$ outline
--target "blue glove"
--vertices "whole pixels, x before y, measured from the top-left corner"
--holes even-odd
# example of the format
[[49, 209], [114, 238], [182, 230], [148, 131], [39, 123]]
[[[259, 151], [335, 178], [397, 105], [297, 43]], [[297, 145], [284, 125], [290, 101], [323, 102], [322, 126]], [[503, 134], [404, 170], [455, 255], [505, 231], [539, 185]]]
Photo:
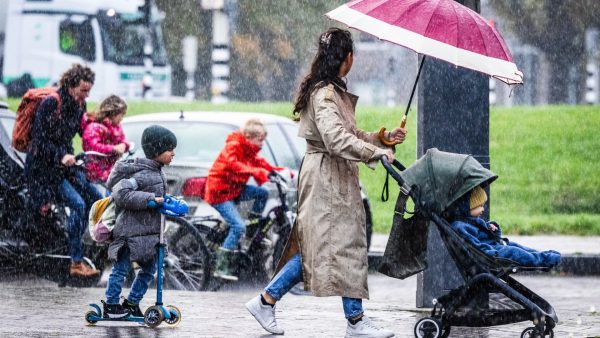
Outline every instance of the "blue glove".
[[166, 195], [162, 204], [159, 210], [162, 213], [169, 216], [179, 217], [183, 217], [188, 213], [189, 209], [187, 204], [184, 200], [180, 200], [170, 195]]

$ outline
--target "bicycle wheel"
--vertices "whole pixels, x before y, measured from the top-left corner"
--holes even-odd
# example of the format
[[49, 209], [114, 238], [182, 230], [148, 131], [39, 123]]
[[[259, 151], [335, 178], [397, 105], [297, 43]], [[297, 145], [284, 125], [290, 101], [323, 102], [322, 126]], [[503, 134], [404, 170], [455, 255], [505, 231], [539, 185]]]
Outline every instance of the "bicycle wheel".
[[165, 238], [168, 245], [168, 254], [165, 258], [164, 265], [164, 284], [165, 288], [171, 289], [197, 291], [206, 290], [210, 281], [211, 272], [210, 261], [210, 256], [202, 237], [198, 230], [190, 223], [184, 219], [180, 218], [168, 218], [167, 221], [168, 226], [165, 234]]

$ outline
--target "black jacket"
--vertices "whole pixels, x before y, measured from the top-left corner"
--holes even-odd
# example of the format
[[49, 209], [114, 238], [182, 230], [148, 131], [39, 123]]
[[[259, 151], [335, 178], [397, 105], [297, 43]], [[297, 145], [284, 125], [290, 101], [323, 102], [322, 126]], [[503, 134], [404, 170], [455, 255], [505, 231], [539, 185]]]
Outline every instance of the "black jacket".
[[38, 106], [31, 131], [31, 143], [25, 165], [25, 173], [28, 179], [29, 188], [35, 208], [47, 203], [55, 201], [59, 186], [63, 180], [69, 176], [70, 171], [60, 163], [65, 154], [73, 154], [72, 140], [76, 133], [82, 134], [80, 128], [82, 117], [86, 110], [85, 102], [82, 106], [70, 96], [66, 88], [59, 88], [58, 93], [61, 100], [60, 111], [57, 111], [58, 103], [54, 97], [48, 96]]

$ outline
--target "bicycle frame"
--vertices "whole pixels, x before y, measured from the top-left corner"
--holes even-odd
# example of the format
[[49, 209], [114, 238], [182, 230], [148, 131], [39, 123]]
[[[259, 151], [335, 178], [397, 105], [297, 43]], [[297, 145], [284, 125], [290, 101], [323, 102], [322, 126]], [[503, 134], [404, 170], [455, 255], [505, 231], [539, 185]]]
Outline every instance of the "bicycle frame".
[[[283, 252], [284, 247], [288, 237], [291, 232], [294, 216], [287, 203], [287, 188], [286, 181], [280, 174], [270, 176], [270, 181], [276, 185], [279, 199], [279, 204], [271, 208], [263, 217], [259, 218], [258, 223], [253, 227], [251, 223], [246, 233], [250, 236], [244, 236], [242, 239], [250, 242], [246, 250], [237, 251], [238, 268], [250, 271], [256, 271], [256, 268], [264, 265], [268, 262], [262, 254], [263, 250], [264, 241], [268, 236], [270, 231], [275, 227], [275, 232], [278, 236], [277, 240], [273, 245], [273, 253], [268, 255], [273, 257], [273, 269]], [[213, 243], [213, 245], [207, 245], [212, 251], [213, 259], [216, 254], [215, 252], [223, 242], [227, 234], [228, 227], [222, 227], [223, 223], [221, 219], [210, 216], [205, 217], [196, 217], [190, 220], [203, 235], [205, 239]]]

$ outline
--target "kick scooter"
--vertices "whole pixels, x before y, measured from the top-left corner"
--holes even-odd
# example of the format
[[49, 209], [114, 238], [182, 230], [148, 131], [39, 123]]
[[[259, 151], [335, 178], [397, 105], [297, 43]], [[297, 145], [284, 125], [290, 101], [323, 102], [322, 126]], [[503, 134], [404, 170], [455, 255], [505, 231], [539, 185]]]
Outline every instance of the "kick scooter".
[[144, 317], [138, 317], [129, 315], [119, 318], [114, 318], [104, 317], [100, 306], [96, 304], [88, 304], [95, 310], [86, 312], [85, 317], [86, 322], [93, 325], [100, 321], [119, 321], [144, 323], [152, 328], [159, 326], [163, 321], [169, 325], [174, 326], [179, 324], [181, 320], [181, 313], [179, 309], [172, 305], [164, 306], [162, 300], [163, 276], [163, 267], [165, 248], [166, 246], [164, 236], [166, 215], [177, 217], [182, 217], [186, 215], [188, 211], [188, 207], [185, 201], [177, 199], [171, 196], [167, 195], [159, 211], [161, 212], [161, 221], [160, 238], [157, 250], [157, 265], [157, 293], [155, 305], [148, 308], [144, 313]]

